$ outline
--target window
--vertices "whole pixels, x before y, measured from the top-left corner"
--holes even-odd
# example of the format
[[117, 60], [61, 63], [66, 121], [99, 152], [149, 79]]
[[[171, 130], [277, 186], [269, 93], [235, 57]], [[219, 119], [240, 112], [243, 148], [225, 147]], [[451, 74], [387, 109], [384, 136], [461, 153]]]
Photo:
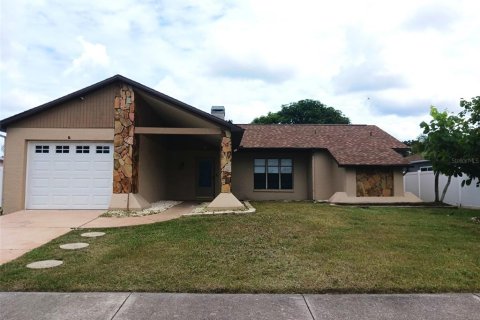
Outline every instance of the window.
[[79, 153], [89, 153], [90, 147], [88, 146], [76, 146], [76, 151], [77, 155]]
[[96, 149], [96, 153], [99, 154], [103, 153], [106, 154], [110, 153], [110, 147], [108, 146], [97, 146]]
[[420, 167], [420, 171], [424, 172], [429, 171], [433, 171], [433, 170], [432, 166], [427, 166], [423, 167]]
[[254, 189], [276, 189], [289, 190], [293, 189], [293, 163], [292, 159], [285, 159], [273, 158], [271, 159], [254, 159]]
[[49, 153], [49, 146], [47, 145], [36, 145], [35, 148], [35, 153]]
[[57, 145], [56, 148], [56, 153], [69, 153], [69, 146], [67, 145]]

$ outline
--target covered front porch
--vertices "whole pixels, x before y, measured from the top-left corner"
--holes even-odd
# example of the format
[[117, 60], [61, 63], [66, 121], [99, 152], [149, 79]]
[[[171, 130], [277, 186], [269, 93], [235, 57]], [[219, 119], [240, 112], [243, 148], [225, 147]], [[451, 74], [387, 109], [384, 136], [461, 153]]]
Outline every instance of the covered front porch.
[[212, 136], [211, 139], [195, 135], [172, 135], [138, 134], [140, 150], [138, 168], [139, 172], [138, 193], [146, 200], [151, 203], [160, 200], [199, 200], [211, 201], [219, 194], [221, 185], [220, 176], [220, 162], [219, 152], [220, 136]]
[[212, 201], [213, 206], [218, 199], [229, 199], [226, 203], [222, 203], [221, 208], [236, 208], [243, 206], [231, 192], [231, 175], [232, 145], [241, 138], [241, 129], [221, 119], [186, 105], [179, 106], [180, 102], [165, 96], [156, 96], [144, 91], [125, 86], [124, 93], [115, 104], [115, 121], [113, 194], [110, 208], [134, 210], [146, 208], [152, 203], [163, 200], [185, 200]]

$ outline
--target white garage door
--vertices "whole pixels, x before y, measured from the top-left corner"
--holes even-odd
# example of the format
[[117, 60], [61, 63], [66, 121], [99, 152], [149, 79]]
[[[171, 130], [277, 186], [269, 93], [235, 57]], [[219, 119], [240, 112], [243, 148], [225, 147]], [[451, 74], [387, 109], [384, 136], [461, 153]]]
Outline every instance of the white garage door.
[[60, 142], [30, 142], [28, 146], [27, 180], [26, 189], [26, 209], [108, 209], [112, 193], [113, 149], [112, 143], [58, 141]]

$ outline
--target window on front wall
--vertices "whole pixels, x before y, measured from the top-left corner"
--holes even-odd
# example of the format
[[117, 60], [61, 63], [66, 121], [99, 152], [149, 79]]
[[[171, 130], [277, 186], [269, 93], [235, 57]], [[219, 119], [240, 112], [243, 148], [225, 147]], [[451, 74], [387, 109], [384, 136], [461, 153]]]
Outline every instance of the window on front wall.
[[269, 159], [254, 159], [254, 189], [273, 189], [286, 190], [293, 189], [293, 163], [292, 159], [284, 158], [271, 158]]

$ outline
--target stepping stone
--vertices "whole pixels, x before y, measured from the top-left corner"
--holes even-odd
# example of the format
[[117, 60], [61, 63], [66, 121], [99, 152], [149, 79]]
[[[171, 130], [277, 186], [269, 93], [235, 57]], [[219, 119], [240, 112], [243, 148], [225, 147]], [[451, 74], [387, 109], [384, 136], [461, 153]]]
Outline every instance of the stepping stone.
[[100, 237], [105, 235], [105, 232], [89, 232], [81, 234], [82, 237]]
[[34, 269], [38, 269], [51, 268], [59, 266], [63, 264], [63, 261], [59, 260], [44, 260], [42, 261], [34, 262], [27, 265], [27, 268]]
[[70, 243], [61, 245], [60, 246], [61, 249], [72, 250], [81, 249], [89, 246], [89, 244], [87, 243]]

